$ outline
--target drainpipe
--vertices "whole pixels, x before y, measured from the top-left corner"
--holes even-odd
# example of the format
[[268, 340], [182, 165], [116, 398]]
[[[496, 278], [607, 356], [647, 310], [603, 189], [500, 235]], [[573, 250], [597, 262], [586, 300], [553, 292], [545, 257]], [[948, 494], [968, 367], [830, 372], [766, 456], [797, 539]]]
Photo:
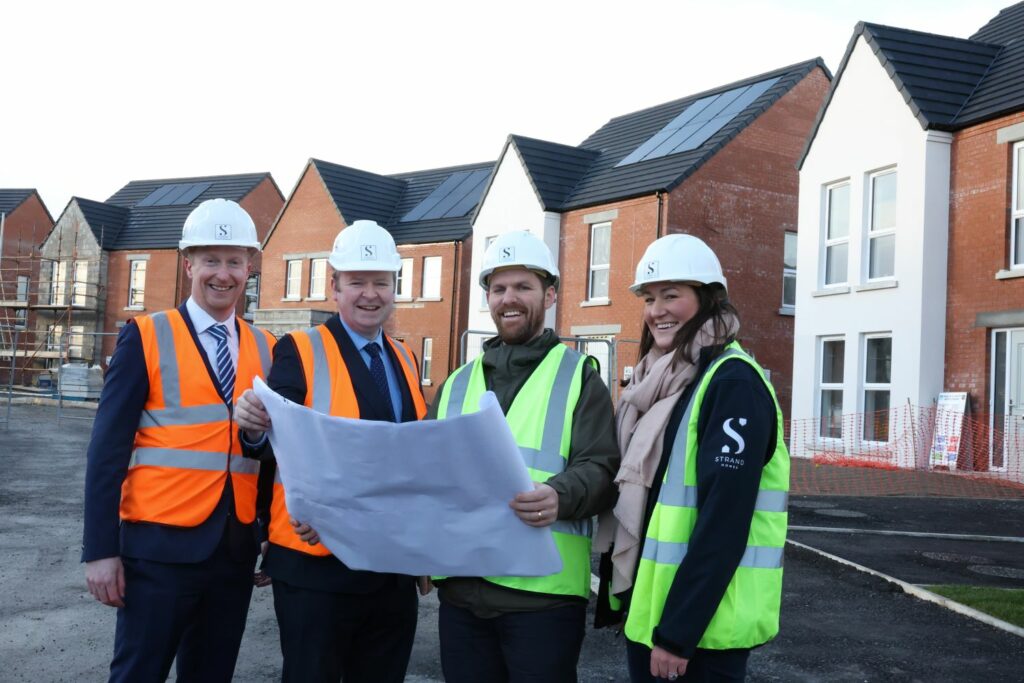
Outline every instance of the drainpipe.
[[457, 240], [454, 244], [454, 263], [455, 269], [453, 275], [451, 302], [451, 316], [449, 336], [449, 355], [447, 361], [446, 375], [451, 373], [456, 366], [458, 357], [454, 356], [455, 360], [453, 362], [453, 350], [458, 349], [458, 320], [461, 314], [461, 305], [465, 303], [458, 300], [457, 296], [462, 278], [462, 272], [463, 242]]
[[656, 239], [662, 236], [663, 205], [663, 192], [659, 190], [657, 193], [658, 206], [657, 213]]

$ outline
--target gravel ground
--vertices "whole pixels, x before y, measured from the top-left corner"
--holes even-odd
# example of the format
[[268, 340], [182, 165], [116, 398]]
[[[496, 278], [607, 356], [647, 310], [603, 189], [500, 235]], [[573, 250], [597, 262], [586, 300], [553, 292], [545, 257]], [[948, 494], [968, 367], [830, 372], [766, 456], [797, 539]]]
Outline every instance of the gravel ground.
[[[79, 560], [85, 449], [91, 422], [66, 420], [58, 425], [53, 407], [15, 405], [8, 431], [0, 430], [0, 462], [6, 475], [0, 480], [0, 581], [6, 590], [0, 602], [0, 681], [104, 681], [112, 649], [114, 610], [98, 605], [87, 593]], [[1021, 681], [1024, 668], [1024, 640], [898, 592], [884, 582], [791, 547], [787, 553], [782, 632], [774, 642], [753, 652], [749, 681]], [[271, 681], [280, 678], [280, 658], [270, 590], [255, 592], [236, 673], [237, 681]], [[588, 632], [580, 665], [580, 681], [626, 681], [621, 636], [606, 630]], [[421, 602], [419, 631], [407, 681], [415, 683], [441, 681], [437, 652], [436, 601], [432, 596]], [[849, 526], [849, 519], [833, 519], [833, 526]], [[880, 523], [885, 516], [877, 513], [870, 518]], [[900, 504], [886, 498], [886, 506]]]

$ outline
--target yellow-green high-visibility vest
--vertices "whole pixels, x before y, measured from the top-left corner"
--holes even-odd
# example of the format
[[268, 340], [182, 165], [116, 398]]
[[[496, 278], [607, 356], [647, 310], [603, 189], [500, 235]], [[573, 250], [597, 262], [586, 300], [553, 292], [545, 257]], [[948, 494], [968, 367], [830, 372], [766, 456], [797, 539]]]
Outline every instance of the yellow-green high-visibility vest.
[[763, 468], [746, 549], [721, 601], [698, 646], [705, 649], [750, 648], [767, 642], [777, 634], [781, 599], [783, 549], [786, 537], [790, 461], [784, 438], [782, 416], [774, 390], [759, 365], [734, 342], [709, 366], [692, 395], [672, 446], [668, 465], [646, 534], [625, 628], [627, 639], [653, 647], [652, 632], [660, 621], [667, 597], [697, 521], [697, 427], [703, 398], [716, 371], [727, 361], [747, 362], [755, 369], [768, 388], [775, 405], [777, 426], [776, 447], [771, 459]]
[[[506, 418], [533, 481], [542, 483], [565, 469], [569, 456], [573, 412], [580, 396], [583, 370], [587, 357], [558, 343], [547, 354], [520, 390], [506, 414]], [[577, 521], [559, 520], [551, 527], [563, 564], [561, 572], [543, 577], [483, 577], [488, 581], [511, 588], [541, 593], [590, 597], [590, 579], [591, 519]], [[442, 388], [437, 413], [438, 420], [474, 412], [479, 409], [479, 401], [486, 389], [481, 356], [453, 372]]]

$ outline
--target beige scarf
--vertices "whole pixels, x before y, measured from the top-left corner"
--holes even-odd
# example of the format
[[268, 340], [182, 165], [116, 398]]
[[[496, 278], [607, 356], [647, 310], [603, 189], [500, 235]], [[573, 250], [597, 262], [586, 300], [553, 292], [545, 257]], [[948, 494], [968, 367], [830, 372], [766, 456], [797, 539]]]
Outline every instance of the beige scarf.
[[[613, 546], [612, 562], [613, 570], [611, 593], [618, 594], [630, 588], [641, 548], [644, 518], [648, 495], [662, 454], [666, 427], [672, 412], [682, 393], [696, 376], [697, 366], [683, 359], [674, 362], [675, 352], [665, 353], [653, 347], [636, 366], [629, 385], [622, 391], [617, 408], [617, 431], [622, 460], [615, 482], [619, 488], [619, 498], [613, 512], [602, 515], [594, 545], [600, 553]], [[701, 348], [723, 342], [723, 338], [715, 335], [714, 320], [708, 320], [696, 334], [685, 356], [699, 360]], [[726, 314], [727, 338], [735, 337], [740, 325], [734, 316]]]

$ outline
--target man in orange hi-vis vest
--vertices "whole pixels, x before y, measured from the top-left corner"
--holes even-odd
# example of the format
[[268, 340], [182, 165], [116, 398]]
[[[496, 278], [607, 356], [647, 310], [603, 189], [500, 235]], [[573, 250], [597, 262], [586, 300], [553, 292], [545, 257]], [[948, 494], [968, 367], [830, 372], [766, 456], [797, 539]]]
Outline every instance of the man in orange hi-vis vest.
[[[271, 577], [283, 656], [283, 680], [296, 682], [399, 683], [404, 679], [414, 638], [418, 611], [414, 577], [352, 570], [320, 544], [316, 530], [289, 515], [280, 478], [274, 478], [269, 529], [269, 547], [262, 567]], [[339, 313], [320, 326], [289, 333], [277, 345], [268, 386], [285, 398], [328, 415], [381, 421], [404, 422], [422, 419], [426, 412], [416, 360], [406, 344], [383, 333], [383, 326], [394, 309], [396, 278], [402, 262], [390, 233], [372, 221], [360, 220], [343, 229], [335, 240], [329, 260], [333, 268], [331, 292]], [[271, 423], [262, 403], [250, 390], [239, 399], [237, 417], [246, 445], [246, 454], [261, 459], [265, 467], [272, 454], [265, 433]]]
[[252, 385], [254, 376], [267, 376], [275, 338], [235, 316], [236, 305], [244, 292], [253, 259], [260, 247], [253, 219], [237, 203], [220, 198], [202, 202], [186, 219], [180, 243], [186, 276], [191, 280], [191, 295], [181, 307], [134, 318], [121, 331], [105, 380], [88, 451], [86, 477], [83, 554], [89, 591], [100, 603], [118, 608], [110, 681], [164, 681], [175, 658], [178, 680], [231, 681], [246, 621], [258, 548], [255, 531], [258, 462], [243, 458], [233, 415], [235, 400]]

